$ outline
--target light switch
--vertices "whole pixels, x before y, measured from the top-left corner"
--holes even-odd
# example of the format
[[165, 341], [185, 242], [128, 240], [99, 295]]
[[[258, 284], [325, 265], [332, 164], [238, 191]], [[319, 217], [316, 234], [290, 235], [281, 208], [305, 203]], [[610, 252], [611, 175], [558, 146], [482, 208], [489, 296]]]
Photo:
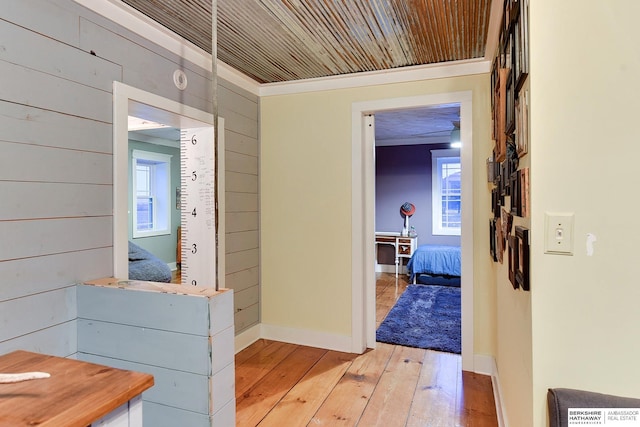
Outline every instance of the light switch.
[[545, 212], [545, 253], [552, 254], [573, 255], [573, 233], [574, 213], [551, 213]]

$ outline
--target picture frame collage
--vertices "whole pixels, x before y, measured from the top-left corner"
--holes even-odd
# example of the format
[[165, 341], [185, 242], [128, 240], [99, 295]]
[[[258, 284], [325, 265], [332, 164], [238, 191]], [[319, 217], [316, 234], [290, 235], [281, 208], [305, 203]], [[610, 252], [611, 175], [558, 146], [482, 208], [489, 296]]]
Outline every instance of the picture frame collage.
[[529, 0], [504, 0], [502, 22], [498, 48], [491, 70], [491, 114], [492, 124], [491, 131], [494, 144], [492, 156], [487, 159], [487, 180], [492, 186], [491, 190], [490, 253], [494, 262], [503, 263], [506, 254], [509, 270], [509, 280], [515, 289], [529, 290], [529, 230], [522, 226], [516, 226], [514, 231], [514, 217], [527, 218], [530, 214], [529, 167], [520, 167], [520, 159], [529, 153], [529, 95], [526, 83], [529, 73], [529, 43], [528, 26]]

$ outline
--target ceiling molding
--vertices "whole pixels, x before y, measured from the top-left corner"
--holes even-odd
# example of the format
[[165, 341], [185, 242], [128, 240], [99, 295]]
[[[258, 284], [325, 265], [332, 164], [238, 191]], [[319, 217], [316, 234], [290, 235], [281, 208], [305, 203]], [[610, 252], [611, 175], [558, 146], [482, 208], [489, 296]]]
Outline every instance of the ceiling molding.
[[[366, 72], [286, 82], [261, 84], [221, 61], [217, 61], [218, 77], [228, 81], [258, 96], [267, 96], [359, 87], [452, 77], [486, 73], [490, 72], [491, 60], [478, 59], [426, 65], [402, 67], [397, 69]], [[78, 4], [120, 25], [146, 39], [154, 42], [173, 53], [208, 71], [212, 68], [211, 55], [133, 8], [118, 0], [73, 0]], [[491, 19], [494, 19], [495, 5], [492, 9]], [[500, 0], [494, 0], [494, 4]]]
[[504, 0], [493, 0], [491, 5], [490, 18], [488, 27], [487, 42], [485, 49], [485, 55], [484, 59], [491, 63], [496, 53], [498, 47], [500, 30], [501, 30], [501, 22], [503, 11]]
[[[118, 0], [74, 0], [75, 2], [148, 40], [152, 41], [160, 46], [184, 59], [205, 70], [211, 72], [212, 68], [212, 59], [210, 54], [169, 30], [135, 9]], [[259, 83], [224, 63], [218, 60], [217, 65], [218, 76], [254, 94], [259, 95]]]
[[387, 146], [410, 145], [418, 145], [441, 144], [447, 144], [450, 142], [450, 138], [447, 134], [447, 136], [438, 136], [422, 137], [386, 139], [375, 139], [375, 146]]
[[481, 59], [450, 62], [445, 64], [433, 64], [398, 68], [398, 69], [367, 72], [287, 82], [261, 84], [260, 89], [260, 96], [267, 96], [299, 93], [328, 90], [353, 88], [358, 87], [435, 79], [487, 73], [490, 72], [491, 62]]

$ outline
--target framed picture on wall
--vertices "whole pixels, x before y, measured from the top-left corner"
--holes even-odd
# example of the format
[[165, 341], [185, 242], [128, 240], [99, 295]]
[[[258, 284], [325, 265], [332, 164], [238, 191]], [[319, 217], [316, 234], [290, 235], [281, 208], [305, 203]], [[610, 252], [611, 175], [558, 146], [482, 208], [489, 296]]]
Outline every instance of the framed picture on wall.
[[501, 217], [502, 221], [503, 233], [506, 237], [507, 236], [511, 234], [513, 221], [513, 217], [510, 212], [503, 208], [501, 211]]
[[519, 52], [521, 65], [520, 70], [521, 74], [519, 79], [525, 80], [529, 71], [529, 39], [528, 28], [529, 24], [528, 20], [529, 12], [528, 0], [520, 0], [519, 13], [518, 17], [520, 40], [519, 46], [520, 44]]
[[511, 203], [510, 210], [512, 215], [517, 216], [521, 215], [520, 208], [521, 210], [520, 187], [519, 171], [517, 170], [511, 174], [510, 181], [510, 190], [511, 194], [510, 199]]
[[515, 275], [516, 275], [516, 264], [517, 264], [515, 247], [516, 243], [516, 239], [514, 235], [508, 234], [508, 265], [509, 279], [514, 289], [518, 289], [518, 286]]
[[496, 224], [495, 228], [496, 234], [496, 255], [499, 263], [503, 264], [504, 244], [504, 236], [502, 232], [502, 224], [501, 219], [499, 216], [496, 220]]
[[529, 230], [524, 227], [518, 226], [515, 228], [516, 250], [517, 252], [516, 257], [517, 261], [516, 266], [516, 272], [515, 276], [517, 285], [527, 292], [530, 288], [529, 279]]
[[494, 262], [497, 262], [496, 245], [496, 223], [495, 219], [490, 219], [489, 235], [490, 249], [490, 253]]
[[516, 135], [515, 139], [518, 158], [528, 153], [529, 135], [529, 107], [528, 90], [522, 90], [515, 106], [516, 112]]
[[528, 217], [530, 208], [529, 197], [529, 168], [522, 168], [519, 173], [520, 187], [520, 194], [521, 216], [524, 217]]

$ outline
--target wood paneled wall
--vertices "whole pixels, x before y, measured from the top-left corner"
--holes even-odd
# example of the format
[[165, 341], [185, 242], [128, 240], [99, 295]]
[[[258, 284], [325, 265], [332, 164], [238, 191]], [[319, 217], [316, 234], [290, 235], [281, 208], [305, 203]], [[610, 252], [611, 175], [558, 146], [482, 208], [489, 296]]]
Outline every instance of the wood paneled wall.
[[[207, 98], [210, 75], [199, 67], [69, 0], [5, 0], [0, 11], [0, 74], [4, 80], [0, 87], [0, 324], [0, 354], [19, 348], [62, 356], [74, 355], [77, 350], [77, 309], [75, 283], [112, 275], [112, 84], [115, 80], [206, 111], [212, 110]], [[236, 332], [259, 322], [258, 246], [257, 96], [220, 79], [219, 114], [225, 118], [227, 151], [227, 286], [236, 289]], [[189, 85], [185, 91], [178, 90], [172, 83], [172, 73], [179, 67], [187, 73]]]
[[225, 127], [226, 193], [225, 197], [226, 211], [226, 286], [234, 290], [235, 318], [235, 328], [236, 334], [260, 322], [259, 301], [260, 296], [259, 283], [259, 247], [258, 140], [258, 97], [238, 87], [219, 80], [218, 100], [219, 104], [219, 115], [225, 119]]

